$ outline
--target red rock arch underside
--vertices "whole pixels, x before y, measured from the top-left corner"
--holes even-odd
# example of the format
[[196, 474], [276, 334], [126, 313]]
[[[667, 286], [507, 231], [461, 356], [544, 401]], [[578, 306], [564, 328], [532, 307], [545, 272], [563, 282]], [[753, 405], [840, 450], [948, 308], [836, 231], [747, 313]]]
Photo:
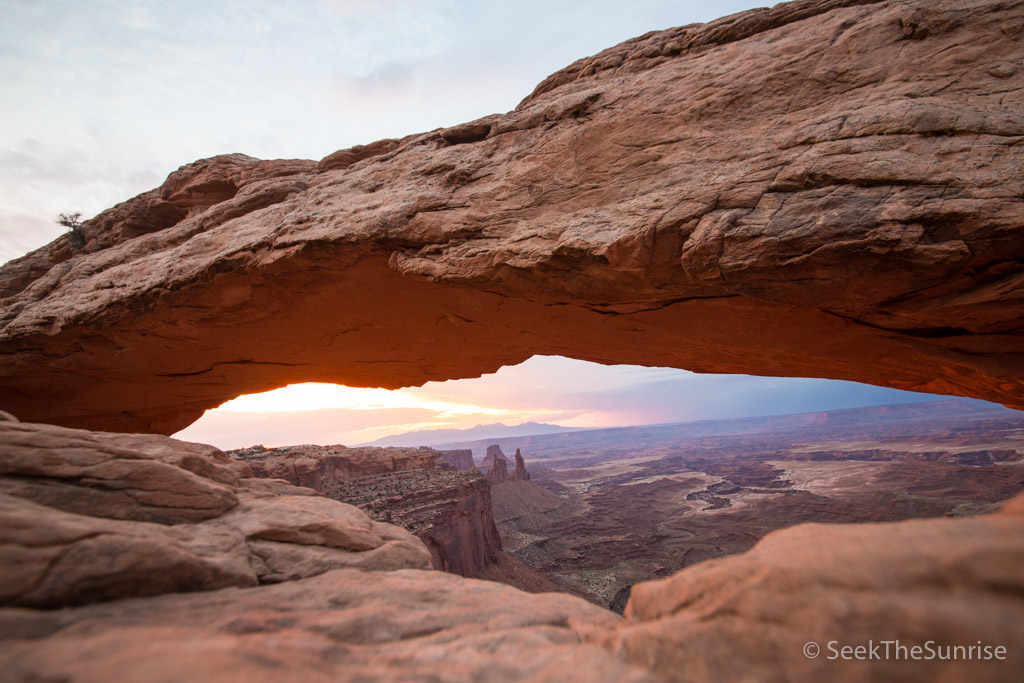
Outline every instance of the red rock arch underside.
[[119, 431], [175, 432], [231, 397], [307, 380], [392, 388], [489, 372], [537, 354], [557, 354], [599, 362], [671, 366], [700, 371], [842, 378], [919, 391], [971, 395], [1024, 408], [1024, 172], [1024, 5], [1019, 2], [794, 2], [699, 26], [648, 34], [571, 65], [543, 82], [515, 111], [451, 128], [337, 152], [320, 161], [261, 161], [238, 154], [203, 160], [177, 170], [163, 185], [89, 220], [84, 250], [61, 239], [0, 269], [0, 407], [26, 420]]

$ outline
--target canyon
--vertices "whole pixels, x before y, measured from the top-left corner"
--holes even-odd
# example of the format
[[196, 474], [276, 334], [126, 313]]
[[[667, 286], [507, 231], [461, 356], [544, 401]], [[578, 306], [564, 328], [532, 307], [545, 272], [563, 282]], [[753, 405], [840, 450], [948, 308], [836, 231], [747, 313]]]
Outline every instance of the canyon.
[[552, 579], [560, 588], [622, 614], [633, 583], [666, 577], [702, 561], [746, 551], [772, 531], [804, 523], [859, 523], [980, 514], [997, 510], [1004, 501], [1024, 491], [1024, 413], [990, 405], [955, 400], [770, 417], [612, 429], [504, 439], [501, 446], [529, 448], [533, 481], [493, 485], [494, 516], [506, 550]]
[[[85, 221], [83, 248], [64, 238], [0, 267], [0, 456], [0, 667], [11, 680], [181, 680], [324, 681], [345, 678], [425, 680], [1014, 680], [1024, 667], [1024, 513], [1010, 423], [989, 446], [958, 446], [942, 418], [921, 450], [900, 439], [900, 419], [882, 434], [801, 445], [798, 426], [757, 444], [736, 432], [681, 452], [612, 459], [610, 451], [562, 459], [520, 446], [533, 478], [499, 482], [514, 492], [554, 480], [595, 509], [621, 507], [623, 487], [639, 487], [650, 518], [683, 532], [716, 535], [715, 520], [733, 515], [755, 533], [696, 545], [678, 572], [651, 566], [624, 598], [603, 578], [594, 598], [626, 603], [622, 617], [573, 595], [540, 594], [433, 570], [430, 550], [414, 534], [305, 487], [266, 477], [215, 448], [166, 438], [225, 400], [306, 380], [389, 388], [478, 375], [538, 354], [715, 372], [838, 378], [1024, 406], [1024, 240], [1024, 2], [1012, 0], [798, 0], [697, 25], [651, 32], [574, 63], [546, 79], [512, 111], [429, 132], [340, 150], [316, 162], [222, 155], [183, 166], [156, 188]], [[829, 658], [827, 644], [860, 646], [886, 639], [917, 646], [985, 644], [1003, 655], [971, 659]], [[753, 511], [778, 506], [787, 523], [802, 521], [804, 505], [873, 522], [757, 529]], [[912, 516], [928, 509], [945, 517], [889, 522], [864, 497]], [[614, 553], [627, 556], [629, 539], [609, 538]], [[578, 526], [579, 539], [616, 529]], [[919, 480], [923, 464], [944, 477]], [[324, 476], [295, 462], [295, 475]]]
[[503, 552], [502, 543], [494, 523], [489, 482], [474, 467], [471, 450], [435, 450], [428, 448], [391, 448], [298, 445], [287, 447], [266, 448], [259, 446], [227, 452], [229, 456], [248, 465], [254, 477], [284, 480], [293, 485], [309, 488], [330, 498], [359, 508], [376, 521], [394, 524], [412, 533], [423, 542], [429, 552], [432, 568], [466, 577], [480, 577], [509, 584], [531, 592], [559, 590], [547, 577]]

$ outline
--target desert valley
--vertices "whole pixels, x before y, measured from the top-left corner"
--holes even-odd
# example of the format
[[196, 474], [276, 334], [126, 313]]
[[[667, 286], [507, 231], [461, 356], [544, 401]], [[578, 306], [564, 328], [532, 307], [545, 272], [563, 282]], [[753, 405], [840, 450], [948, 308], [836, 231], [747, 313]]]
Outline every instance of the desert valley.
[[260, 446], [228, 453], [248, 463], [258, 476], [284, 479], [363, 509], [374, 519], [394, 523], [418, 535], [431, 551], [434, 568], [465, 576], [492, 579], [534, 592], [565, 591], [622, 614], [633, 583], [669, 576], [700, 561], [743, 552], [771, 531], [806, 522], [831, 523], [881, 522], [990, 513], [1024, 489], [1024, 413], [980, 402], [949, 400], [793, 415], [570, 432], [404, 448], [294, 446], [266, 449]]
[[[1024, 0], [796, 0], [708, 21], [646, 32], [554, 71], [508, 111], [346, 146], [318, 159], [263, 159], [227, 150], [146, 179], [148, 189], [88, 218], [62, 213], [65, 234], [0, 266], [0, 679], [20, 682], [207, 681], [1017, 681], [1024, 662]], [[272, 441], [255, 432], [242, 449], [171, 438], [232, 400], [311, 382], [405, 396], [407, 403], [351, 407], [356, 416], [392, 415], [391, 425], [429, 425], [471, 409], [504, 416], [512, 408], [462, 396], [408, 401], [410, 387], [490, 377], [539, 357], [646, 370], [855, 382], [928, 397], [882, 405], [783, 412], [769, 393], [763, 414], [708, 420], [585, 423], [533, 432], [421, 441], [412, 428], [403, 446]], [[258, 74], [260, 95], [230, 125], [242, 131], [250, 112], [283, 104], [282, 83], [322, 82], [345, 92], [276, 111], [259, 140], [297, 128], [327, 101], [374, 108], [444, 51], [439, 48], [404, 71], [389, 62], [361, 76], [279, 74], [273, 63]], [[22, 125], [83, 105], [32, 110], [31, 85], [48, 70], [29, 59], [36, 47], [0, 31], [0, 86], [15, 78]], [[33, 141], [0, 156], [12, 196], [40, 198], [46, 146]], [[331, 17], [351, 28], [375, 10], [414, 32], [405, 4], [309, 3], [308, 33]], [[166, 44], [153, 4], [110, 25], [146, 38], [121, 69]], [[246, 6], [243, 45], [267, 43], [294, 23], [276, 7], [263, 18]], [[151, 137], [176, 145], [218, 110], [201, 102]], [[130, 101], [115, 83], [93, 121], [70, 127], [98, 137], [118, 129], [112, 103]], [[472, 49], [450, 60], [482, 96], [502, 75], [474, 71]], [[34, 26], [55, 12], [48, 4], [10, 3], [12, 26]], [[247, 72], [233, 48], [189, 65], [205, 73], [227, 62], [235, 79]], [[555, 374], [524, 401], [557, 403], [572, 393]], [[56, 175], [91, 179], [107, 169], [62, 163]], [[166, 96], [178, 67], [147, 74]], [[171, 40], [173, 56], [190, 52], [180, 40], [209, 27], [198, 23]], [[547, 404], [517, 408], [542, 417], [572, 412]], [[182, 85], [173, 97], [145, 97], [171, 108], [193, 91]], [[429, 107], [447, 88], [429, 87], [416, 106]], [[615, 385], [602, 390], [605, 405], [629, 392]], [[278, 55], [306, 51], [305, 33]], [[222, 15], [205, 15], [212, 26], [235, 26]], [[386, 33], [390, 47], [420, 46]]]

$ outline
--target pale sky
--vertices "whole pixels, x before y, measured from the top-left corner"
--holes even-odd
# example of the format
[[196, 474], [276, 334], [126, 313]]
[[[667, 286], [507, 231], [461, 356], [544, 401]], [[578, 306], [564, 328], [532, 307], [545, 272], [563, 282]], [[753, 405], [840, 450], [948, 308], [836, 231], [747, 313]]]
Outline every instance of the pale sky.
[[[157, 185], [178, 166], [218, 154], [240, 152], [262, 158], [320, 158], [343, 147], [447, 126], [514, 108], [544, 77], [576, 60], [648, 31], [705, 21], [763, 4], [751, 1], [609, 0], [565, 1], [389, 0], [0, 0], [0, 263], [59, 237], [57, 213], [80, 211], [85, 218]], [[356, 443], [411, 429], [472, 426], [479, 423], [538, 421], [573, 426], [612, 426], [833, 408], [918, 399], [919, 395], [828, 381], [695, 375], [677, 370], [602, 366], [556, 358], [538, 358], [483, 378], [428, 385], [390, 395], [345, 389], [284, 390], [261, 407], [243, 402], [210, 413], [180, 436], [225, 447], [303, 442]]]
[[297, 385], [260, 395], [241, 397], [211, 412], [175, 437], [233, 449], [259, 443], [270, 446], [304, 443], [356, 445], [392, 434], [429, 429], [465, 429], [480, 424], [538, 422], [571, 427], [593, 428], [793, 413], [937, 399], [933, 396], [847, 382], [809, 378], [776, 378], [739, 375], [703, 375], [675, 369], [619, 365], [607, 366], [566, 358], [535, 356], [528, 361], [479, 378], [427, 383], [423, 386], [391, 392], [379, 389], [355, 389], [322, 384]]
[[321, 158], [335, 150], [380, 139], [420, 132], [510, 110], [546, 76], [578, 59], [650, 30], [708, 20], [759, 5], [749, 0], [706, 2], [659, 0], [507, 0], [0, 0], [0, 263], [45, 244], [62, 233], [54, 221], [58, 213], [80, 211], [85, 218], [160, 184], [171, 171], [196, 159], [237, 151], [261, 158]]

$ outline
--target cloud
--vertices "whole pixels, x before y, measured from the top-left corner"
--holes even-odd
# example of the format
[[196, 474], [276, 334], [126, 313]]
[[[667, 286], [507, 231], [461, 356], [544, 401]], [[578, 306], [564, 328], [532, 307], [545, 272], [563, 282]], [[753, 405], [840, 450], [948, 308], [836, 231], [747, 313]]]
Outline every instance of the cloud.
[[788, 378], [739, 375], [700, 375], [689, 373], [675, 378], [655, 377], [632, 386], [609, 391], [586, 391], [560, 398], [566, 405], [583, 407], [607, 421], [625, 425], [692, 421], [819, 411], [874, 405], [935, 400], [942, 397], [850, 382], [812, 378]]
[[449, 417], [459, 415], [501, 415], [507, 413], [506, 409], [455, 401], [446, 401], [416, 395], [404, 390], [389, 390], [377, 388], [355, 388], [323, 383], [300, 383], [260, 394], [241, 396], [218, 407], [217, 411], [236, 412], [297, 412], [329, 408], [362, 411], [402, 408], [422, 409], [432, 411], [441, 417]]
[[[37, 2], [5, 2], [0, 31], [0, 141], [0, 216], [29, 218], [0, 228], [0, 261], [47, 242], [53, 234], [38, 228], [59, 211], [78, 210], [88, 216], [155, 186], [178, 166], [216, 154], [242, 152], [261, 158], [321, 158], [338, 149], [387, 137], [400, 137], [512, 109], [543, 78], [573, 61], [648, 30], [700, 20], [755, 2], [716, 4], [659, 0], [564, 2], [477, 3], [466, 0], [309, 0], [284, 3], [268, 0], [183, 1], [170, 3], [153, 0], [49, 0]], [[14, 157], [29, 150], [29, 174], [20, 174], [27, 162]]]
[[562, 411], [558, 424], [591, 427], [658, 423], [801, 412], [923, 400], [935, 400], [933, 396], [856, 383], [812, 378], [789, 378], [699, 374], [677, 369], [621, 365], [607, 366], [554, 356], [535, 356], [524, 363], [481, 378], [429, 384], [408, 391], [425, 397], [497, 405], [513, 410], [527, 409]]

